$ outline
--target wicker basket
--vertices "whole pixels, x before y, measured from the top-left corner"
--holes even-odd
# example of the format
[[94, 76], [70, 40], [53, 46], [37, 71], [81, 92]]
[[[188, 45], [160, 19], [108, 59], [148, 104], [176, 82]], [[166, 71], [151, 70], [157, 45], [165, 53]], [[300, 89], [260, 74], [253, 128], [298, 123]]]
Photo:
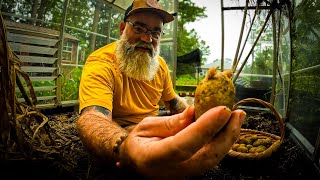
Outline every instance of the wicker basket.
[[239, 152], [232, 149], [228, 152], [228, 156], [235, 157], [241, 159], [260, 159], [268, 157], [274, 152], [278, 149], [283, 141], [285, 132], [284, 123], [282, 119], [278, 113], [271, 104], [262, 100], [254, 98], [248, 98], [240, 101], [233, 106], [233, 110], [237, 109], [237, 107], [243, 104], [252, 102], [259, 103], [270, 109], [273, 113], [278, 122], [280, 132], [280, 136], [269, 133], [256, 130], [246, 129], [242, 128], [240, 132], [240, 137], [237, 139], [246, 139], [254, 137], [260, 139], [264, 140], [268, 138], [270, 144], [264, 151], [260, 152]]

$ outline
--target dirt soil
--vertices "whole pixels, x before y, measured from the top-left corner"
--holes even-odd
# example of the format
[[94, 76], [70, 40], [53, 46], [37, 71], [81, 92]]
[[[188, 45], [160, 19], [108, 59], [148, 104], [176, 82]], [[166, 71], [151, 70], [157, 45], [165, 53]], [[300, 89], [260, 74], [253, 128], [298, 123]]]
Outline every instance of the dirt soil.
[[[90, 159], [78, 138], [75, 129], [74, 123], [78, 116], [76, 113], [66, 112], [68, 113], [53, 114], [48, 116], [51, 128], [61, 133], [65, 133], [64, 137], [73, 137], [74, 140], [67, 146], [61, 150], [59, 154], [48, 160], [32, 161], [28, 160], [16, 161], [2, 161], [0, 168], [0, 176], [9, 175], [12, 179], [20, 174], [15, 172], [19, 171], [29, 178], [36, 179], [58, 179], [62, 178], [75, 179], [118, 179], [124, 177], [120, 179], [136, 179], [134, 175], [119, 175], [114, 169], [97, 167]], [[218, 166], [200, 176], [188, 178], [190, 180], [205, 180], [209, 179], [222, 180], [246, 180], [257, 179], [261, 180], [296, 179], [320, 179], [318, 172], [307, 157], [304, 151], [287, 133], [284, 141], [280, 148], [269, 157], [261, 160], [241, 160], [227, 156], [222, 160]], [[279, 135], [278, 123], [272, 114], [257, 112], [247, 112], [247, 118], [242, 127], [248, 129], [253, 129]], [[98, 171], [105, 171], [107, 169], [112, 172], [110, 176], [105, 173], [103, 175]], [[59, 142], [61, 138], [52, 136]], [[64, 132], [60, 131], [63, 126]], [[67, 123], [64, 125], [60, 123]]]
[[[228, 179], [233, 180], [273, 180], [296, 179], [320, 179], [320, 176], [318, 171], [308, 158], [302, 148], [296, 142], [287, 132], [283, 143], [276, 152], [275, 152], [269, 157], [259, 160], [241, 160], [233, 157], [227, 156], [223, 159], [217, 167], [197, 177], [190, 178], [190, 180], [199, 180], [197, 179], [205, 180], [209, 179], [220, 180], [224, 180]], [[247, 117], [242, 127], [242, 128], [260, 130], [258, 131], [268, 132], [276, 135], [280, 135], [278, 123], [272, 114], [268, 113], [254, 112], [247, 112]]]

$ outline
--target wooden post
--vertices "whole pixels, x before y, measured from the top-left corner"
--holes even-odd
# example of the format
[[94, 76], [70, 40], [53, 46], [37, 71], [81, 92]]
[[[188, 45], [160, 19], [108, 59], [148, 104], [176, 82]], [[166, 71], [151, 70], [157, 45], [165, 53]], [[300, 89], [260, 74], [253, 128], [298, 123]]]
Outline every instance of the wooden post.
[[287, 118], [287, 114], [289, 113], [289, 109], [288, 108], [290, 101], [292, 87], [291, 85], [293, 73], [292, 72], [292, 65], [294, 57], [293, 52], [293, 43], [292, 39], [293, 35], [292, 30], [294, 26], [293, 21], [293, 13], [292, 15], [293, 10], [293, 6], [291, 5], [292, 6], [288, 6], [289, 23], [290, 33], [289, 31], [290, 41], [290, 66], [289, 71], [288, 92], [286, 102], [285, 108], [286, 107], [284, 115], [284, 118]]
[[[274, 106], [275, 99], [276, 93], [276, 82], [277, 78], [276, 75], [278, 67], [277, 46], [278, 43], [277, 42], [276, 28], [275, 11], [272, 14], [272, 19], [273, 37], [273, 69], [272, 74], [273, 72], [272, 81], [272, 90], [270, 99], [270, 103]], [[279, 31], [281, 30], [279, 29], [278, 29]]]
[[15, 111], [15, 105], [14, 94], [12, 94], [12, 90], [14, 93], [14, 88], [11, 87], [16, 83], [12, 81], [12, 77], [10, 73], [11, 67], [10, 68], [9, 58], [9, 54], [7, 53], [10, 53], [7, 43], [5, 25], [2, 16], [0, 12], [0, 68], [0, 112], [1, 110], [0, 117], [0, 144], [3, 144], [7, 149], [7, 141], [9, 137], [10, 129], [10, 121], [13, 120], [12, 122], [15, 123], [14, 117], [16, 112]]
[[248, 39], [252, 29], [253, 24], [255, 20], [256, 16], [258, 13], [259, 9], [259, 5], [256, 6], [258, 7], [256, 7], [254, 15], [251, 21], [251, 26], [250, 24], [249, 30], [248, 32], [242, 48], [242, 49], [238, 58], [237, 64], [235, 66], [236, 68], [241, 58], [243, 53]]
[[[101, 2], [100, 1], [96, 1], [96, 3], [95, 7], [93, 23], [92, 28], [92, 32], [97, 33], [98, 25], [98, 23], [100, 19], [101, 6]], [[90, 52], [93, 52], [95, 50], [96, 40], [96, 34], [91, 34], [90, 37], [91, 35], [90, 44]]]
[[221, 44], [222, 42], [221, 49], [221, 72], [224, 71], [224, 19], [223, 0], [221, 0]]
[[243, 18], [242, 25], [238, 41], [238, 43], [234, 59], [233, 61], [232, 72], [235, 72], [236, 71], [236, 67], [238, 63], [237, 62], [239, 61], [238, 56], [239, 50], [240, 48], [243, 35], [243, 32], [246, 20], [247, 14], [247, 12], [249, 0], [246, 0], [246, 6], [245, 6]]
[[[177, 66], [177, 32], [178, 20], [178, 16], [175, 16], [175, 18], [173, 22], [173, 38], [172, 36], [173, 42], [173, 54], [172, 52], [173, 60], [173, 68], [172, 79], [173, 87], [175, 90], [176, 84], [176, 74], [177, 70], [176, 72]], [[178, 0], [174, 0], [174, 12], [177, 13], [179, 8], [178, 9], [178, 4], [179, 4]]]
[[63, 52], [64, 40], [65, 24], [66, 20], [67, 10], [69, 2], [69, 0], [65, 0], [64, 2], [62, 18], [61, 23], [59, 39], [58, 55], [57, 66], [57, 72], [56, 87], [57, 85], [56, 92], [56, 105], [59, 106], [61, 105], [61, 90], [62, 86], [61, 82], [62, 74], [61, 76], [62, 60]]
[[111, 34], [111, 30], [112, 22], [111, 24], [112, 20], [112, 9], [110, 6], [109, 11], [109, 17], [107, 18], [109, 18], [108, 22], [107, 33], [107, 43], [108, 45], [111, 41], [111, 37], [110, 39]]

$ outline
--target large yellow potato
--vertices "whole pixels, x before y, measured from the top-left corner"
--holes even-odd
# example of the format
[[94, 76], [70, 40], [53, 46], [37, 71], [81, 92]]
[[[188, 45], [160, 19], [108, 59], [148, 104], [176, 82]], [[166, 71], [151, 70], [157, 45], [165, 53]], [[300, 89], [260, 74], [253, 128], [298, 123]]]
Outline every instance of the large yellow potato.
[[209, 70], [206, 76], [199, 84], [196, 88], [194, 106], [195, 104], [195, 119], [197, 119], [204, 113], [208, 110], [214, 107], [222, 105], [226, 106], [231, 109], [234, 103], [235, 99], [235, 88], [233, 83], [231, 79], [233, 73], [229, 70], [222, 72], [217, 72], [217, 68], [214, 67]]

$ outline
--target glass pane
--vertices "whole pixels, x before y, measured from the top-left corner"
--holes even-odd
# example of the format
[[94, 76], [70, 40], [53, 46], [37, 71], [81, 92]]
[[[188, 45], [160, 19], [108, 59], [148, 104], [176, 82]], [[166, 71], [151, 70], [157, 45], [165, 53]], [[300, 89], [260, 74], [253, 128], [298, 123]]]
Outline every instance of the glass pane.
[[289, 114], [288, 118], [290, 123], [313, 145], [315, 145], [316, 140], [318, 133], [320, 125], [320, 119], [319, 121], [320, 111], [320, 78], [319, 74], [320, 70], [320, 65], [317, 68], [299, 73], [293, 74], [291, 84], [292, 85], [290, 93]]
[[172, 53], [173, 51], [173, 43], [171, 42], [164, 42], [166, 43], [162, 42], [160, 47], [161, 51], [160, 52], [160, 56], [162, 56], [166, 61], [171, 72], [172, 71], [173, 73], [174, 67], [174, 63], [173, 63], [174, 61]]
[[114, 5], [118, 6], [123, 9], [127, 9], [132, 3], [134, 1], [130, 0], [115, 0]]
[[[287, 17], [283, 12], [280, 18], [280, 30], [281, 32], [279, 49], [278, 58], [279, 74], [277, 74], [277, 81], [276, 92], [275, 107], [282, 116], [285, 117], [287, 106], [286, 102], [287, 103], [289, 87], [290, 69], [290, 60], [291, 56], [290, 51], [290, 40], [289, 21]], [[277, 13], [276, 17], [278, 17], [280, 13]]]
[[320, 45], [319, 40], [320, 26], [319, 28], [320, 21], [319, 17], [320, 7], [320, 3], [314, 3], [311, 1], [304, 0], [296, 4], [293, 13], [293, 28], [292, 32], [293, 50], [293, 58], [292, 67], [293, 73], [291, 81], [291, 87], [288, 113], [289, 121], [314, 147], [317, 139], [320, 124], [319, 115], [320, 117], [320, 74], [319, 76], [320, 68]]
[[[224, 7], [240, 7], [238, 6], [242, 7], [245, 7], [246, 3], [246, 0], [225, 0], [223, 1]], [[254, 6], [256, 5], [256, 1], [249, 1], [248, 7], [249, 6]]]
[[[262, 10], [255, 18], [253, 22], [252, 22], [255, 11], [253, 10], [248, 10], [248, 16], [247, 16], [242, 38], [242, 42], [239, 48], [238, 55], [239, 62], [237, 66], [236, 74], [242, 66], [243, 68], [235, 83], [236, 89], [236, 101], [238, 101], [247, 98], [257, 98], [269, 102], [271, 93], [272, 85], [273, 61], [273, 44], [271, 19], [270, 18], [265, 28], [253, 50], [250, 55], [249, 53], [261, 30], [266, 19], [268, 11]], [[225, 41], [224, 58], [224, 69], [232, 69], [238, 45], [239, 38], [242, 25], [243, 11], [238, 10], [238, 11], [233, 10], [231, 11], [225, 11], [225, 36], [224, 43]], [[249, 35], [245, 46], [243, 48], [245, 39]], [[249, 105], [255, 106], [257, 105], [249, 103], [245, 105]], [[220, 66], [220, 60], [215, 63]], [[240, 21], [233, 21], [236, 17]], [[252, 23], [252, 30], [249, 29]], [[245, 66], [242, 65], [245, 61]], [[232, 22], [234, 23], [227, 23]]]
[[319, 27], [320, 20], [318, 17], [320, 13], [320, 4], [310, 1], [304, 0], [294, 8], [294, 12], [293, 23], [294, 21], [293, 30], [293, 34], [294, 54], [295, 58], [293, 60], [293, 71], [295, 71], [320, 64], [320, 42], [319, 44], [320, 36], [320, 25]]
[[67, 12], [67, 18], [65, 32], [76, 39], [78, 43], [73, 45], [72, 57], [70, 56], [73, 60], [69, 63], [65, 61], [63, 62], [62, 71], [63, 76], [62, 81], [62, 88], [63, 100], [76, 100], [78, 96], [78, 87], [83, 66], [88, 56], [95, 50], [119, 39], [120, 34], [119, 29], [119, 25], [123, 18], [123, 14], [113, 9], [102, 1], [97, 0], [95, 1], [83, 1], [79, 2], [75, 0], [70, 0]]
[[62, 69], [62, 81], [61, 79], [62, 88], [61, 92], [63, 96], [62, 97], [62, 101], [75, 100], [79, 99], [78, 98], [79, 88], [81, 75], [83, 67], [81, 66], [77, 66], [77, 67], [70, 65], [64, 65]]
[[[174, 68], [174, 62], [176, 61], [176, 57], [174, 57], [174, 51], [175, 51], [173, 39], [174, 29], [174, 21], [165, 24], [163, 28], [165, 34], [161, 37], [162, 42], [160, 47], [161, 49], [160, 55], [165, 58], [166, 61], [170, 70], [171, 78], [173, 78], [176, 72]], [[175, 12], [174, 11], [175, 1], [169, 0], [164, 0], [160, 2], [163, 9], [171, 13]]]

